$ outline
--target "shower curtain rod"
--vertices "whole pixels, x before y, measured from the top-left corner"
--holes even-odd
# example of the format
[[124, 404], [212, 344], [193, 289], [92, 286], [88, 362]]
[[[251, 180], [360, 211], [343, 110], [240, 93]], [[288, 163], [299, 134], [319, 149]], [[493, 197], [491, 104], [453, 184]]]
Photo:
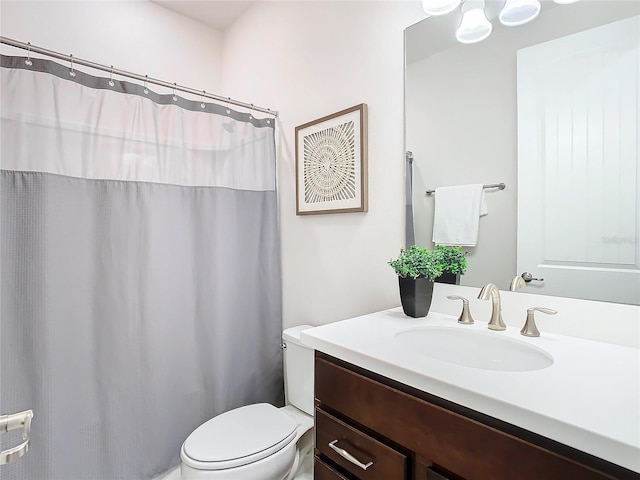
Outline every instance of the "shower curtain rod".
[[140, 81], [165, 87], [206, 98], [215, 100], [221, 103], [231, 104], [267, 114], [276, 117], [278, 116], [278, 112], [270, 109], [257, 106], [232, 99], [229, 97], [224, 97], [197, 90], [187, 87], [137, 74], [113, 68], [113, 66], [108, 66], [77, 58], [72, 55], [67, 55], [40, 47], [18, 41], [4, 36], [0, 36], [0, 43], [19, 48], [32, 52], [45, 55], [70, 62], [72, 67], [76, 64], [107, 72], [111, 74], [131, 78]]

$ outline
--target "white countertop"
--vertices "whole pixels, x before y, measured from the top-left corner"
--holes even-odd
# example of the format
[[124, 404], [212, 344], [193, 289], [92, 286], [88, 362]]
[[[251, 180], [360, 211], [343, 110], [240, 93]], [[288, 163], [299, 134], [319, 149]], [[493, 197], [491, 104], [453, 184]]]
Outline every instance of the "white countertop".
[[450, 326], [465, 329], [488, 331], [485, 323], [477, 321], [474, 325], [459, 325], [453, 316], [436, 313], [417, 319], [406, 316], [400, 307], [304, 330], [301, 334], [302, 343], [315, 349], [394, 380], [499, 419], [640, 473], [640, 350], [636, 348], [542, 332], [540, 337], [530, 338], [520, 335], [517, 328], [509, 327], [504, 332], [491, 332], [529, 343], [545, 350], [553, 356], [555, 362], [549, 367], [537, 371], [509, 372], [486, 370], [457, 365], [431, 358], [398, 343], [394, 336], [400, 331], [419, 326]]

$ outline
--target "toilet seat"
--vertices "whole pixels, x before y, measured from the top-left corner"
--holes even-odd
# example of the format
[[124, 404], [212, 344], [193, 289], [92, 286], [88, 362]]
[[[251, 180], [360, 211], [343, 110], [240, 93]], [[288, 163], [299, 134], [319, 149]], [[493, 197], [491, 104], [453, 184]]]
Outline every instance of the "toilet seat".
[[203, 470], [219, 470], [237, 467], [256, 462], [282, 449], [292, 442], [296, 436], [297, 424], [291, 417], [270, 404], [261, 403], [246, 406], [226, 412], [206, 422], [191, 433], [182, 446], [182, 461], [191, 467]]

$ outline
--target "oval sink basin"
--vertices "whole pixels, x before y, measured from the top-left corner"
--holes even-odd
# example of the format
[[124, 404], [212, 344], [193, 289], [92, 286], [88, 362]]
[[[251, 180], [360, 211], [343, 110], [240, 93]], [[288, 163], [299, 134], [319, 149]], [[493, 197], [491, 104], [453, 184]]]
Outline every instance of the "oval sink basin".
[[434, 326], [405, 330], [396, 334], [396, 341], [401, 343], [404, 347], [431, 358], [462, 366], [488, 370], [507, 371], [532, 371], [547, 368], [553, 364], [553, 357], [547, 352], [528, 343], [504, 336], [497, 332], [488, 331], [466, 330], [462, 327], [446, 327]]

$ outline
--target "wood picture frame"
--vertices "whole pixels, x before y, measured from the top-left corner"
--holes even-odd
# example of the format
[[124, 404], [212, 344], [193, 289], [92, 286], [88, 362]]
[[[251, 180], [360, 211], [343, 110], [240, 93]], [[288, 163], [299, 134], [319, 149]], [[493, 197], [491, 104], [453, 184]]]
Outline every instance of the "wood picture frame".
[[363, 103], [304, 124], [295, 128], [296, 204], [296, 215], [304, 215], [359, 212], [366, 212], [368, 208], [367, 167], [367, 105]]

